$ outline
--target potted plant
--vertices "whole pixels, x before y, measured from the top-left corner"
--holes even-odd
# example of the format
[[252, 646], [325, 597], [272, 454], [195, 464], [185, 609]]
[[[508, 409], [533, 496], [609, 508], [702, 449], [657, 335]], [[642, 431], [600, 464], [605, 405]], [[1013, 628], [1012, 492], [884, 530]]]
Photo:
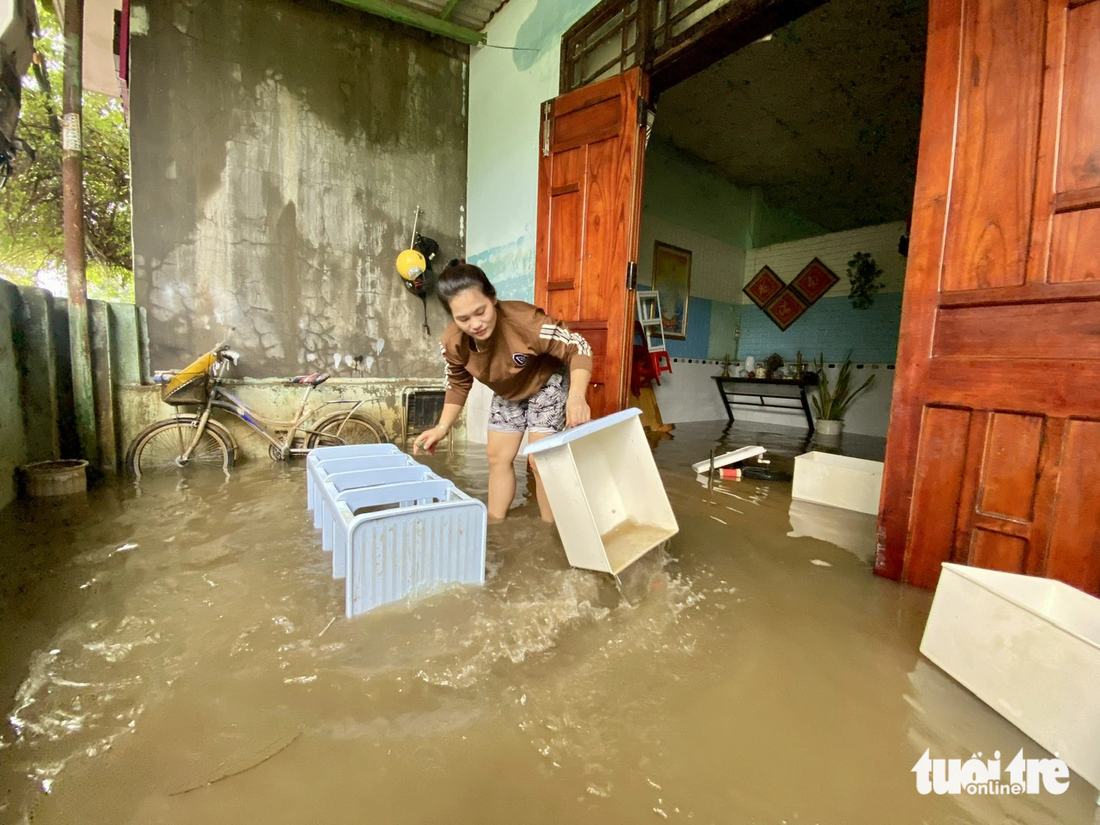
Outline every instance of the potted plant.
[[868, 309], [873, 303], [874, 295], [884, 287], [879, 278], [883, 273], [870, 253], [857, 252], [848, 263], [848, 275], [851, 287], [849, 298], [854, 309]]
[[821, 353], [815, 364], [818, 376], [817, 392], [813, 398], [813, 404], [816, 414], [816, 432], [823, 437], [838, 437], [842, 430], [844, 417], [848, 409], [855, 399], [872, 385], [875, 375], [871, 375], [856, 389], [852, 389], [852, 366], [850, 353], [843, 362], [833, 383], [825, 372], [825, 359]]

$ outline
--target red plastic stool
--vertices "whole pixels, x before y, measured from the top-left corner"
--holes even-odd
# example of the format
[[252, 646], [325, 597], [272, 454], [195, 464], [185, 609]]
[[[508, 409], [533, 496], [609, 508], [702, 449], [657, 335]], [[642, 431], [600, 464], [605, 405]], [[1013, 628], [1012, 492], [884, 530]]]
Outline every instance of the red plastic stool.
[[635, 344], [633, 348], [630, 381], [632, 395], [636, 397], [640, 396], [640, 390], [643, 385], [648, 386], [650, 382], [656, 379], [655, 367], [650, 354], [644, 346]]
[[653, 379], [660, 385], [659, 373], [663, 372], [672, 373], [671, 362], [667, 351], [648, 352], [653, 375]]

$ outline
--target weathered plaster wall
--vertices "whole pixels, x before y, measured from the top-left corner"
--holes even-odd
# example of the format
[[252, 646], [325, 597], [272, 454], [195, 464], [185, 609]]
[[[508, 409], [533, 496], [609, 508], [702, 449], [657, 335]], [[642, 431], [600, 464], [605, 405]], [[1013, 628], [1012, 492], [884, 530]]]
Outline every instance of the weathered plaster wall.
[[133, 5], [131, 98], [135, 268], [138, 304], [148, 309], [152, 367], [178, 369], [227, 335], [241, 352], [243, 373], [259, 378], [315, 369], [358, 378], [439, 375], [437, 340], [446, 322], [440, 306], [429, 300], [431, 337], [423, 330], [422, 303], [403, 289], [394, 269], [395, 255], [409, 243], [415, 206], [423, 207], [420, 229], [443, 246], [436, 268], [462, 253], [466, 186], [466, 47], [321, 0], [140, 0]]
[[[309, 409], [319, 408], [322, 403], [333, 401], [363, 402], [360, 411], [380, 424], [388, 439], [402, 448], [406, 446], [401, 439], [403, 391], [411, 383], [406, 379], [343, 379], [329, 381], [318, 388], [309, 396]], [[295, 418], [305, 390], [302, 386], [271, 380], [252, 380], [227, 381], [227, 389], [257, 413], [270, 419], [288, 421]], [[162, 402], [160, 386], [126, 385], [117, 388], [120, 430], [126, 444], [146, 426], [182, 411], [193, 412], [195, 407], [173, 407]], [[218, 410], [213, 417], [232, 432], [238, 443], [237, 460], [254, 460], [265, 463], [270, 461], [267, 441], [241, 420]], [[318, 410], [317, 415], [306, 420], [307, 428], [329, 415], [349, 410], [350, 405], [333, 405]], [[461, 422], [456, 428], [456, 437], [461, 440], [464, 431]]]

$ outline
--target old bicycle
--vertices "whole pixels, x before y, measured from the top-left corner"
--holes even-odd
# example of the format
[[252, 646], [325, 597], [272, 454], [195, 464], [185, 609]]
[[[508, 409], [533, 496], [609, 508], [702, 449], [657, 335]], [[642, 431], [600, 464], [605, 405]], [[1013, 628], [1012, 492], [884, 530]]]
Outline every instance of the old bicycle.
[[[188, 467], [215, 467], [227, 471], [233, 464], [238, 450], [236, 440], [228, 428], [210, 416], [215, 409], [224, 411], [246, 423], [268, 442], [269, 454], [273, 460], [285, 460], [292, 456], [305, 454], [315, 447], [348, 444], [384, 443], [386, 438], [380, 424], [361, 412], [362, 401], [332, 400], [310, 407], [308, 401], [314, 389], [328, 379], [328, 374], [303, 375], [287, 379], [287, 383], [305, 386], [305, 391], [294, 420], [280, 421], [258, 414], [225, 387], [223, 377], [230, 364], [237, 364], [240, 355], [222, 343], [177, 373], [158, 376], [164, 402], [176, 406], [198, 406], [197, 413], [180, 413], [150, 425], [132, 440], [126, 455], [126, 466], [135, 477], [181, 470]], [[345, 407], [338, 412], [330, 412], [338, 405]]]

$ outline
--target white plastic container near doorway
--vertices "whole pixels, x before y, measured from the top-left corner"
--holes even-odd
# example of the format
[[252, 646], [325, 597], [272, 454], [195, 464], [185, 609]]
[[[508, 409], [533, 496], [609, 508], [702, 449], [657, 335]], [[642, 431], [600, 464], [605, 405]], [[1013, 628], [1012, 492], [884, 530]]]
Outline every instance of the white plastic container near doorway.
[[1059, 581], [944, 563], [919, 651], [1050, 753], [1055, 753], [1092, 786], [1100, 788], [1100, 600]]
[[883, 462], [855, 458], [815, 451], [796, 457], [792, 488], [792, 498], [875, 515], [878, 513], [883, 471]]
[[638, 416], [642, 411], [632, 407], [528, 445], [523, 454], [534, 456], [571, 567], [617, 574], [678, 531], [678, 526]]

